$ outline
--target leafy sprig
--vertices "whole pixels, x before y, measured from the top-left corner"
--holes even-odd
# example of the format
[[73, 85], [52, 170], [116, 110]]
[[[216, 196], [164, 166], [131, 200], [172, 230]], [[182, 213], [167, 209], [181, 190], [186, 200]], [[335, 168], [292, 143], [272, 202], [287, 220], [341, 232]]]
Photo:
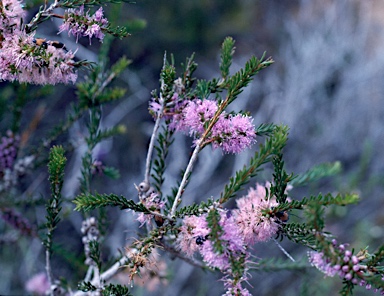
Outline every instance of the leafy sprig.
[[212, 242], [214, 250], [220, 254], [223, 253], [224, 249], [224, 245], [222, 240], [221, 239], [222, 233], [223, 235], [223, 230], [219, 223], [220, 221], [220, 215], [218, 211], [218, 210], [213, 208], [209, 211], [206, 219], [210, 230], [209, 238]]
[[260, 145], [259, 151], [255, 153], [255, 156], [250, 160], [250, 164], [246, 166], [241, 170], [236, 172], [235, 177], [230, 178], [229, 184], [225, 185], [224, 191], [221, 194], [218, 203], [223, 204], [231, 198], [235, 196], [237, 191], [241, 190], [245, 184], [247, 184], [251, 178], [255, 177], [261, 169], [262, 165], [271, 161], [273, 156], [281, 152], [286, 143], [287, 139], [288, 132], [288, 128], [284, 126], [277, 126], [274, 130], [272, 135], [267, 139], [265, 143]]
[[64, 149], [60, 146], [54, 146], [50, 151], [48, 167], [50, 187], [51, 189], [51, 197], [48, 201], [46, 207], [47, 213], [46, 220], [46, 226], [48, 231], [47, 238], [43, 241], [46, 247], [51, 253], [52, 239], [52, 235], [53, 231], [57, 226], [60, 220], [59, 215], [61, 209], [61, 205], [62, 199], [61, 192], [64, 180], [64, 170], [66, 163], [66, 159], [64, 155]]
[[153, 172], [151, 175], [154, 181], [153, 184], [159, 194], [161, 193], [161, 188], [163, 184], [164, 180], [164, 174], [166, 167], [165, 161], [167, 157], [169, 148], [173, 142], [172, 136], [173, 132], [169, 130], [167, 126], [163, 126], [163, 131], [159, 133], [157, 141], [157, 146], [154, 147], [157, 153], [157, 157], [153, 161], [153, 169], [152, 167]]
[[132, 200], [128, 200], [123, 196], [119, 196], [115, 194], [100, 194], [96, 193], [94, 194], [84, 193], [77, 196], [73, 201], [76, 205], [75, 210], [80, 211], [87, 211], [108, 206], [118, 207], [122, 210], [126, 209], [130, 209], [136, 212], [141, 212], [147, 214], [151, 214], [150, 210], [140, 203], [136, 203]]
[[322, 178], [332, 176], [340, 173], [342, 169], [341, 164], [339, 161], [332, 163], [326, 163], [315, 166], [310, 169], [306, 172], [302, 174], [296, 175], [292, 181], [290, 181], [290, 185], [297, 187], [307, 185], [307, 184], [318, 180]]
[[220, 67], [221, 75], [224, 80], [228, 77], [229, 73], [229, 69], [232, 63], [232, 61], [233, 55], [235, 51], [235, 47], [234, 46], [235, 42], [232, 37], [226, 37], [222, 45], [221, 54], [221, 58]]
[[271, 196], [275, 196], [276, 197], [276, 201], [280, 204], [285, 202], [287, 198], [286, 189], [288, 184], [292, 179], [294, 174], [288, 175], [286, 172], [284, 168], [284, 164], [283, 157], [282, 153], [279, 153], [271, 159], [274, 167], [273, 180], [274, 181], [272, 185], [271, 184], [270, 192]]

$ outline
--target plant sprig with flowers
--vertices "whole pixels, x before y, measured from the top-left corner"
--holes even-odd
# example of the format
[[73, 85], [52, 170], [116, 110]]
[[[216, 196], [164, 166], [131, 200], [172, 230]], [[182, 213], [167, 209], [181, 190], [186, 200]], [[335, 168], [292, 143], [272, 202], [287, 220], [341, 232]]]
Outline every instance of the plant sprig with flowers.
[[[283, 150], [288, 138], [288, 127], [271, 124], [261, 124], [255, 128], [254, 119], [244, 112], [227, 112], [227, 108], [250, 82], [255, 74], [274, 63], [271, 58], [251, 58], [242, 69], [233, 75], [229, 74], [234, 49], [234, 39], [226, 38], [222, 46], [220, 67], [221, 77], [210, 80], [195, 80], [192, 75], [197, 66], [192, 57], [185, 62], [183, 74], [178, 78], [174, 65], [167, 62], [165, 56], [160, 78], [160, 92], [153, 91], [149, 109], [155, 123], [148, 150], [144, 179], [137, 187], [139, 202], [112, 194], [94, 194], [90, 193], [78, 195], [74, 201], [77, 210], [90, 210], [112, 205], [139, 213], [137, 220], [146, 227], [146, 236], [132, 244], [127, 259], [131, 280], [149, 262], [146, 258], [156, 249], [160, 248], [193, 265], [221, 272], [227, 295], [251, 295], [247, 282], [253, 270], [268, 269], [267, 263], [253, 259], [253, 246], [259, 242], [271, 241], [276, 237], [285, 238], [309, 248], [310, 263], [330, 276], [338, 274], [343, 280], [344, 284], [341, 295], [351, 295], [354, 285], [363, 284], [384, 292], [383, 269], [380, 265], [384, 258], [383, 247], [371, 255], [366, 249], [354, 255], [354, 251], [345, 251], [345, 245], [337, 245], [332, 235], [324, 231], [324, 208], [331, 205], [344, 206], [358, 202], [357, 194], [327, 194], [298, 198], [288, 197], [291, 186], [297, 187], [325, 176], [333, 175], [340, 170], [340, 163], [318, 165], [305, 173], [297, 175], [286, 173], [283, 157]], [[224, 153], [240, 153], [254, 144], [257, 136], [264, 136], [265, 140], [247, 164], [234, 175], [216, 198], [212, 197], [201, 203], [181, 207], [181, 199], [187, 204], [189, 194], [187, 186], [201, 151], [209, 146], [213, 149], [219, 149]], [[194, 138], [191, 156], [180, 180], [172, 187], [171, 192], [164, 192], [164, 173], [166, 169], [166, 158], [174, 137], [179, 132]], [[250, 189], [246, 195], [238, 197], [239, 191], [269, 163], [273, 165], [274, 171], [270, 181]], [[306, 219], [300, 224], [287, 222], [290, 211], [303, 211]], [[227, 209], [226, 202], [236, 198], [236, 207]], [[302, 263], [292, 262], [290, 268], [303, 268]]]

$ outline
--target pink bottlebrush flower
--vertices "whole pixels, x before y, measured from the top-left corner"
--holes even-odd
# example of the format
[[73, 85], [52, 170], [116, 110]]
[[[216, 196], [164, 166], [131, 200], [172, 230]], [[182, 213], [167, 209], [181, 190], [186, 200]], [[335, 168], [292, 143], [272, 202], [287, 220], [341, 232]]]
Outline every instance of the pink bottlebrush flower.
[[196, 99], [195, 101], [190, 101], [187, 105], [183, 110], [183, 119], [177, 128], [179, 130], [189, 132], [190, 135], [193, 136], [201, 135], [205, 130], [204, 126], [208, 121], [212, 119], [216, 112], [218, 108], [216, 101], [206, 100], [202, 100]]
[[[241, 198], [236, 201], [238, 209], [234, 210], [234, 213], [236, 217], [236, 222], [239, 228], [242, 237], [247, 244], [253, 244], [257, 242], [269, 240], [279, 230], [279, 225], [275, 218], [263, 216], [262, 211], [270, 209], [277, 206], [279, 204], [273, 199], [266, 199], [266, 192], [265, 187], [257, 184], [256, 189], [252, 188], [249, 190], [247, 195]], [[267, 183], [266, 186], [268, 187], [271, 185]]]
[[228, 217], [227, 212], [220, 212], [221, 217], [219, 223], [223, 230], [223, 233], [219, 239], [223, 242], [223, 253], [219, 254], [216, 251], [212, 243], [209, 239], [210, 230], [208, 226], [208, 222], [206, 220], [206, 215], [185, 217], [183, 223], [179, 237], [177, 242], [180, 249], [188, 255], [191, 256], [195, 251], [199, 250], [203, 258], [203, 260], [207, 265], [224, 271], [230, 268], [230, 258], [231, 254], [236, 256], [236, 254], [242, 255], [246, 254], [246, 252], [242, 238], [239, 234], [237, 226], [233, 217], [231, 216]]
[[47, 276], [45, 272], [40, 272], [35, 275], [26, 282], [25, 288], [28, 292], [37, 294], [38, 295], [46, 295], [46, 293], [50, 288], [50, 287]]
[[59, 33], [64, 31], [68, 31], [68, 35], [72, 35], [75, 37], [77, 42], [80, 37], [88, 36], [91, 43], [91, 38], [94, 37], [98, 39], [102, 42], [105, 35], [102, 31], [107, 29], [108, 25], [108, 20], [103, 17], [103, 10], [101, 7], [96, 11], [94, 15], [89, 15], [89, 11], [84, 12], [84, 6], [82, 6], [77, 9], [68, 9], [64, 15], [64, 20], [63, 24], [59, 28]]
[[226, 153], [240, 153], [252, 145], [255, 141], [256, 136], [253, 123], [252, 123], [253, 119], [251, 117], [239, 114], [233, 116], [221, 116], [218, 121], [214, 126], [212, 130], [213, 148], [220, 148]]
[[[212, 142], [213, 148], [221, 148], [224, 153], [239, 153], [252, 145], [255, 141], [256, 135], [254, 129], [253, 120], [251, 117], [240, 114], [234, 115], [227, 115], [223, 112], [211, 130], [211, 134], [207, 141]], [[170, 125], [171, 129], [184, 132], [197, 139], [200, 136], [205, 132], [207, 123], [213, 118], [218, 109], [217, 101], [196, 99], [191, 101], [186, 100], [178, 104], [178, 108], [174, 110], [172, 121]], [[151, 107], [158, 110], [158, 106], [152, 103]]]
[[182, 226], [180, 228], [180, 232], [176, 243], [179, 249], [187, 255], [191, 257], [195, 252], [199, 250], [199, 246], [196, 242], [199, 236], [205, 238], [209, 234], [209, 230], [205, 220], [205, 216], [188, 216], [184, 217]]

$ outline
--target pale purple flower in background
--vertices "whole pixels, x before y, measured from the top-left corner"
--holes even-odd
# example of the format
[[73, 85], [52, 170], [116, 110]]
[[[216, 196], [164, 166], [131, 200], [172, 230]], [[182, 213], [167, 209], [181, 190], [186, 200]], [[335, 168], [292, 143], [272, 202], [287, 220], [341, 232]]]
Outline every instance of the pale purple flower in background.
[[45, 272], [40, 272], [35, 275], [27, 281], [25, 287], [26, 291], [30, 292], [31, 293], [35, 293], [39, 295], [45, 295], [46, 291], [48, 291], [50, 288], [47, 276]]
[[22, 18], [26, 16], [26, 12], [22, 9], [22, 1], [14, 0], [2, 0], [2, 5], [0, 9], [1, 13], [0, 14], [0, 31], [2, 34], [16, 32], [20, 30], [20, 27]]
[[336, 273], [337, 275], [338, 271], [330, 262], [324, 255], [323, 253], [314, 251], [309, 251], [308, 254], [309, 261], [311, 265], [315, 267], [322, 272], [328, 276], [333, 277]]
[[3, 32], [4, 39], [1, 44], [0, 57], [0, 79], [4, 80], [24, 82], [34, 84], [47, 84], [68, 83], [75, 83], [77, 78], [77, 73], [74, 67], [74, 54], [69, 51], [49, 45], [45, 48], [34, 43], [34, 33], [29, 34], [19, 30], [10, 34]]
[[101, 43], [105, 35], [102, 31], [108, 28], [108, 20], [103, 17], [103, 10], [101, 7], [96, 11], [94, 15], [89, 15], [89, 11], [85, 12], [83, 5], [76, 9], [68, 9], [64, 15], [64, 20], [63, 24], [59, 28], [59, 33], [64, 31], [68, 31], [68, 36], [73, 35], [76, 39], [76, 43], [79, 38], [85, 36], [89, 37], [90, 43], [92, 37], [98, 38]]

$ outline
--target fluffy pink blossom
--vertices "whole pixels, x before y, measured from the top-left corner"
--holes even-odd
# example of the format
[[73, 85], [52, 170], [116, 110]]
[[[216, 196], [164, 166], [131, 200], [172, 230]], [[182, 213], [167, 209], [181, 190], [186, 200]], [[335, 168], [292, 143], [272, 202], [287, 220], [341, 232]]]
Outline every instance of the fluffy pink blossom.
[[[224, 153], [239, 153], [248, 148], [255, 143], [256, 136], [252, 118], [241, 114], [233, 115], [224, 112], [219, 115], [218, 120], [212, 128], [211, 132], [206, 142], [211, 142], [213, 148], [218, 148], [222, 149]], [[197, 140], [206, 130], [208, 122], [212, 120], [218, 109], [218, 105], [216, 101], [195, 99], [190, 101], [189, 100], [179, 101], [174, 106], [173, 110], [169, 109], [169, 114], [173, 116], [169, 125], [171, 129], [183, 132], [192, 136]], [[160, 106], [156, 100], [150, 103], [150, 110], [155, 114], [160, 110]]]
[[183, 110], [183, 120], [179, 121], [179, 125], [177, 126], [177, 130], [183, 131], [188, 133], [192, 136], [198, 136], [202, 134], [205, 130], [204, 126], [208, 121], [212, 119], [216, 112], [218, 108], [216, 101], [206, 100], [201, 100], [197, 99], [189, 102]]
[[238, 115], [221, 116], [218, 121], [214, 126], [212, 130], [212, 138], [216, 140], [213, 141], [213, 148], [220, 148], [226, 153], [239, 153], [250, 147], [251, 145], [255, 143], [256, 136], [253, 123], [252, 125], [253, 118], [240, 114], [236, 114]]
[[[233, 211], [235, 216], [236, 222], [240, 232], [245, 242], [252, 245], [258, 242], [269, 240], [279, 230], [279, 225], [275, 218], [271, 217], [267, 217], [263, 215], [263, 210], [267, 210], [278, 205], [274, 198], [267, 198], [266, 194], [267, 194], [265, 187], [257, 183], [256, 188], [250, 188], [247, 195], [241, 198], [237, 199], [236, 203], [238, 208]], [[267, 182], [266, 186], [267, 188], [271, 185]]]
[[182, 226], [180, 228], [180, 232], [177, 240], [177, 244], [179, 249], [186, 254], [191, 257], [195, 252], [199, 250], [199, 245], [195, 242], [200, 235], [204, 239], [208, 235], [210, 231], [204, 216], [186, 216], [183, 220]]
[[245, 255], [246, 253], [246, 248], [244, 247], [244, 243], [240, 235], [234, 219], [231, 215], [228, 215], [226, 211], [220, 212], [221, 217], [219, 224], [223, 229], [223, 233], [219, 239], [223, 242], [223, 253], [217, 253], [212, 243], [209, 238], [210, 230], [208, 226], [208, 222], [206, 220], [207, 215], [185, 217], [181, 229], [178, 241], [179, 248], [188, 255], [191, 256], [194, 252], [199, 251], [204, 261], [207, 265], [224, 271], [230, 268], [230, 256], [238, 254]]

